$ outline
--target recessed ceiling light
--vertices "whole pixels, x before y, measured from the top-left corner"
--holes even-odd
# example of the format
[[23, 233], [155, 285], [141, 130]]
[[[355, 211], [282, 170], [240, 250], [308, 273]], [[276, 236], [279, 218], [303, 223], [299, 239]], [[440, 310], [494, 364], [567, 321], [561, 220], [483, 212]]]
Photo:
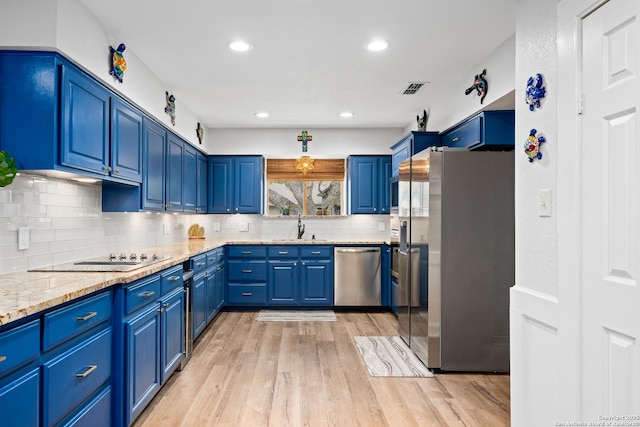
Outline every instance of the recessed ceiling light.
[[232, 41], [227, 44], [228, 48], [234, 51], [240, 52], [244, 52], [249, 51], [253, 49], [252, 45], [246, 42], [242, 41]]
[[365, 45], [365, 49], [374, 52], [382, 51], [388, 48], [389, 44], [386, 40], [378, 39], [377, 39], [370, 42]]
[[269, 114], [266, 112], [259, 112], [255, 113], [255, 116], [259, 118], [265, 118], [269, 117]]
[[350, 112], [342, 112], [344, 113], [340, 113], [340, 117], [345, 118], [350, 118], [354, 116], [354, 113]]

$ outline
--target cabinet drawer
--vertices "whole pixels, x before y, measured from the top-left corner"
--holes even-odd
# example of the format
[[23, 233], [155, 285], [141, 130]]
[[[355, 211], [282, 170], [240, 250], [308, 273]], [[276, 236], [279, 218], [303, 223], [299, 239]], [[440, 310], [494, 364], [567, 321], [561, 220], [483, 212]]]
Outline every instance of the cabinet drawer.
[[266, 281], [267, 273], [267, 268], [266, 261], [235, 261], [231, 260], [228, 264], [229, 269], [228, 274], [228, 280], [231, 282], [235, 281], [242, 282], [252, 281], [257, 282], [262, 281]]
[[40, 321], [36, 320], [19, 327], [0, 333], [0, 377], [18, 367], [38, 357], [40, 345]]
[[307, 247], [300, 247], [300, 256], [302, 259], [317, 258], [331, 258], [333, 253], [331, 246], [316, 246], [312, 245]]
[[266, 258], [267, 254], [266, 247], [264, 246], [229, 246], [227, 254], [228, 258]]
[[470, 147], [480, 143], [481, 139], [481, 117], [477, 116], [443, 135], [443, 145], [445, 146], [463, 148]]
[[194, 276], [196, 276], [200, 274], [205, 270], [206, 266], [206, 254], [202, 254], [191, 258], [191, 267], [194, 271]]
[[77, 405], [88, 397], [110, 378], [111, 372], [111, 341], [112, 337], [111, 326], [90, 339], [74, 347], [43, 365], [43, 417], [44, 425], [50, 425], [57, 422], [64, 416], [72, 411]]
[[125, 312], [128, 314], [145, 305], [154, 301], [160, 297], [161, 285], [161, 281], [160, 276], [152, 276], [125, 288]]
[[228, 285], [228, 300], [229, 304], [244, 305], [266, 305], [267, 301], [267, 295], [266, 284], [262, 285], [253, 285], [244, 284], [240, 285]]
[[206, 268], [210, 268], [212, 267], [222, 260], [222, 251], [221, 251], [217, 249], [215, 250], [209, 251], [206, 255]]
[[298, 258], [298, 247], [294, 246], [268, 246], [268, 258]]
[[112, 425], [111, 420], [111, 387], [108, 387], [99, 393], [99, 395], [89, 401], [74, 417], [61, 425], [65, 427], [102, 427], [100, 426], [108, 427]]
[[112, 308], [112, 303], [111, 292], [106, 292], [83, 301], [44, 315], [43, 345], [43, 351], [46, 351], [55, 346], [111, 318]]
[[183, 269], [181, 264], [173, 268], [160, 272], [161, 283], [161, 294], [165, 295], [171, 291], [183, 285]]

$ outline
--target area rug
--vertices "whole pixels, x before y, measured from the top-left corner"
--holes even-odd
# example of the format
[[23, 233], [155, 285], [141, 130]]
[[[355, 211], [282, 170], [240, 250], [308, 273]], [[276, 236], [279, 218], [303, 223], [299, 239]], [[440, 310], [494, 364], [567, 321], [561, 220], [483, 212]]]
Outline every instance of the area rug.
[[354, 336], [355, 344], [371, 376], [378, 377], [434, 377], [433, 373], [426, 368], [402, 340], [399, 336], [385, 337], [387, 336]]
[[295, 311], [273, 310], [261, 310], [256, 318], [256, 321], [267, 322], [271, 321], [290, 322], [312, 322], [333, 321], [337, 321], [336, 314], [332, 311], [323, 310], [319, 311]]

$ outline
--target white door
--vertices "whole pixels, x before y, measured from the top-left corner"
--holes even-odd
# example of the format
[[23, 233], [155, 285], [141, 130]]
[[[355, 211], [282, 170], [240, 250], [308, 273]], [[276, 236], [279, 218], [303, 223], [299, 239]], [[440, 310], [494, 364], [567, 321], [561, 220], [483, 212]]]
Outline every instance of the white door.
[[640, 134], [638, 110], [640, 106], [640, 80], [638, 76], [640, 53], [640, 0], [610, 0], [583, 19], [582, 70], [583, 106], [581, 155], [582, 159], [582, 331], [582, 406], [584, 421], [597, 421], [606, 416], [640, 415], [640, 352], [638, 346], [640, 338]]

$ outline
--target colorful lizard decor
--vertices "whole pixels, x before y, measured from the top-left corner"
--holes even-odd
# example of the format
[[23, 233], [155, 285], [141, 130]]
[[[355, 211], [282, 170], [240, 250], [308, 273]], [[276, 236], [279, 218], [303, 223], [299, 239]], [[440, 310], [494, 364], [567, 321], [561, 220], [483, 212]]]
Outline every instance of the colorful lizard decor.
[[297, 137], [297, 140], [302, 142], [302, 152], [307, 152], [307, 142], [312, 140], [312, 136], [308, 135], [308, 131], [302, 131], [302, 134]]
[[165, 93], [166, 95], [166, 106], [164, 111], [170, 116], [172, 125], [176, 126], [175, 125], [175, 99], [174, 95], [170, 95], [167, 90]]
[[482, 104], [487, 92], [488, 88], [487, 80], [485, 79], [486, 69], [483, 69], [482, 73], [475, 76], [473, 85], [465, 90], [465, 95], [469, 94], [475, 90], [477, 93], [477, 95], [481, 97], [480, 100], [481, 104]]
[[537, 129], [531, 129], [530, 134], [526, 141], [524, 145], [524, 150], [528, 157], [529, 158], [529, 162], [533, 162], [534, 158], [541, 159], [543, 154], [540, 151], [540, 145], [546, 142], [546, 139], [542, 136], [536, 137]]
[[529, 106], [529, 110], [533, 111], [541, 106], [541, 99], [545, 97], [546, 92], [546, 88], [543, 84], [543, 76], [538, 72], [535, 77], [529, 77], [527, 84], [525, 100]]
[[121, 83], [123, 83], [123, 76], [127, 66], [126, 61], [123, 55], [124, 50], [126, 49], [125, 44], [121, 43], [116, 50], [111, 45], [109, 47], [111, 54], [111, 66], [110, 74], [114, 76]]

